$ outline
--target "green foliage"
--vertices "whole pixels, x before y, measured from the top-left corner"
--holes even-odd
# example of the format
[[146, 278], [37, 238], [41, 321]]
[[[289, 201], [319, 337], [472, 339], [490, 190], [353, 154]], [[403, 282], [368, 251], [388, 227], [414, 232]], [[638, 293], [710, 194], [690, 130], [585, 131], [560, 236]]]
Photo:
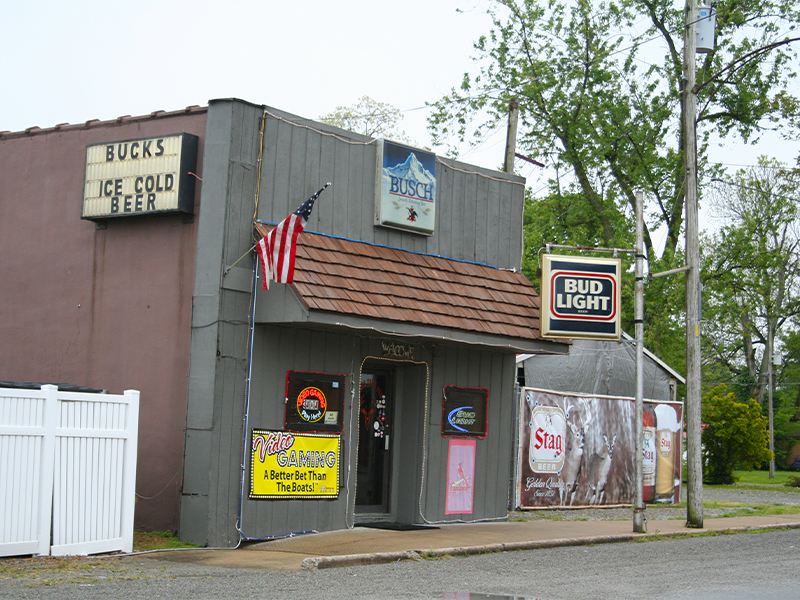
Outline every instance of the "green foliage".
[[384, 137], [397, 141], [410, 143], [405, 133], [399, 128], [399, 124], [403, 117], [401, 111], [390, 104], [377, 101], [368, 96], [363, 96], [353, 105], [348, 107], [344, 106], [337, 106], [335, 110], [321, 117], [319, 121], [370, 137]]
[[[685, 277], [667, 276], [648, 280], [645, 284], [645, 341], [646, 347], [678, 372], [685, 373], [686, 352], [685, 347], [686, 332], [685, 325]], [[673, 266], [668, 260], [658, 260], [651, 257], [649, 265], [651, 274], [667, 270]], [[674, 255], [679, 263], [683, 263], [683, 253], [679, 251]]]
[[704, 480], [710, 484], [731, 484], [735, 481], [734, 470], [738, 468], [753, 468], [772, 458], [768, 446], [767, 420], [761, 413], [760, 405], [752, 399], [745, 403], [737, 402], [733, 393], [727, 393], [727, 387], [723, 385], [715, 388], [702, 398], [702, 420], [705, 426], [702, 436], [705, 466], [704, 471]]
[[[775, 469], [789, 470], [790, 466], [787, 462], [794, 445], [798, 442], [796, 435], [800, 430], [800, 424], [793, 420], [798, 411], [787, 397], [776, 393], [774, 403], [773, 419], [774, 433]], [[766, 404], [762, 410], [762, 414], [768, 414]]]
[[[436, 144], [454, 147], [465, 140], [479, 144], [497, 128], [505, 127], [509, 103], [516, 100], [520, 108], [517, 150], [544, 163], [554, 175], [533, 195], [525, 198], [523, 271], [537, 284], [538, 250], [548, 243], [582, 246], [632, 247], [632, 217], [636, 189], [645, 193], [645, 238], [651, 274], [683, 265], [680, 247], [684, 207], [685, 92], [683, 55], [684, 5], [670, 0], [498, 0], [489, 10], [494, 25], [475, 44], [476, 72], [465, 73], [460, 84], [435, 103], [428, 124]], [[779, 347], [788, 347], [788, 332], [800, 330], [792, 302], [800, 277], [775, 250], [787, 205], [769, 201], [773, 196], [796, 197], [797, 176], [773, 164], [763, 164], [764, 171], [779, 176], [769, 184], [759, 173], [739, 173], [731, 186], [709, 186], [710, 178], [720, 176], [721, 167], [708, 164], [707, 152], [710, 136], [753, 143], [768, 128], [793, 136], [800, 125], [800, 102], [796, 96], [797, 39], [788, 36], [800, 26], [800, 4], [793, 0], [740, 0], [717, 4], [716, 51], [697, 57], [697, 93], [698, 171], [704, 204], [718, 189], [727, 200], [727, 221], [722, 237], [705, 239], [703, 330], [704, 379], [730, 383], [739, 400], [764, 397], [766, 329], [772, 327]], [[676, 275], [645, 283], [645, 341], [650, 350], [681, 372], [685, 361], [684, 278]], [[776, 379], [800, 382], [800, 340], [793, 360], [786, 360]], [[661, 258], [649, 234], [657, 229], [665, 230], [667, 239]], [[800, 410], [800, 386], [795, 386], [792, 401]], [[625, 327], [631, 324], [630, 306], [623, 307]], [[626, 263], [623, 290], [632, 289]], [[786, 228], [786, 242], [798, 237]], [[756, 187], [757, 193], [745, 193], [746, 187]]]
[[[543, 230], [554, 229], [551, 241], [566, 238], [580, 241], [579, 245], [620, 246], [621, 230], [631, 231], [629, 218], [637, 189], [644, 190], [649, 203], [645, 241], [651, 251], [650, 229], [667, 227], [666, 262], [671, 261], [680, 240], [684, 199], [682, 158], [685, 138], [681, 133], [685, 117], [681, 94], [683, 74], [683, 6], [668, 0], [501, 0], [490, 9], [494, 27], [474, 44], [479, 73], [465, 73], [461, 84], [434, 104], [429, 124], [436, 145], [452, 145], [467, 140], [478, 144], [497, 127], [504, 126], [509, 102], [518, 101], [520, 108], [518, 150], [555, 168], [557, 175], [549, 181], [542, 211], [547, 212]], [[705, 146], [711, 133], [753, 140], [764, 126], [795, 127], [800, 106], [789, 91], [795, 68], [793, 45], [782, 42], [784, 33], [800, 21], [797, 3], [780, 0], [737, 0], [736, 4], [718, 5], [717, 50], [703, 58], [698, 77], [699, 169], [705, 171]]]
[[[706, 372], [713, 380], [733, 383], [738, 400], [755, 397], [762, 405], [765, 401], [769, 366], [769, 340], [777, 350], [795, 340], [791, 337], [800, 308], [800, 211], [796, 197], [800, 172], [762, 157], [757, 168], [739, 171], [732, 182], [722, 184], [711, 199], [716, 215], [725, 220], [719, 231], [704, 240], [703, 281], [704, 355], [707, 361]], [[784, 361], [793, 373], [798, 374], [796, 354], [793, 361]]]
[[787, 486], [792, 487], [796, 487], [800, 488], [800, 476], [790, 476], [788, 480], [784, 485]]
[[798, 420], [800, 416], [800, 385], [787, 386], [784, 390], [781, 386], [782, 382], [789, 382], [796, 383], [800, 382], [800, 332], [796, 318], [786, 332], [782, 332], [780, 349], [782, 356], [782, 365], [776, 376], [776, 383], [779, 395], [784, 399], [785, 405], [793, 407], [797, 416], [793, 417], [794, 425], [798, 430], [794, 432], [800, 434], [800, 424]]

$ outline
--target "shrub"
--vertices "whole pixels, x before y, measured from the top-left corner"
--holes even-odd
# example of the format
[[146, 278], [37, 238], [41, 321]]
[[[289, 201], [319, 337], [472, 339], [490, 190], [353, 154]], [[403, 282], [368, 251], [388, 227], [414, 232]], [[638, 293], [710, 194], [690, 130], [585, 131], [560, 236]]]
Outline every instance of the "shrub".
[[702, 434], [703, 452], [705, 465], [704, 480], [711, 484], [731, 484], [735, 482], [734, 469], [748, 469], [759, 466], [763, 461], [769, 461], [772, 455], [768, 448], [768, 419], [761, 414], [761, 408], [755, 400], [751, 399], [746, 403], [736, 401], [734, 393], [728, 393], [725, 384], [715, 388], [703, 398], [702, 411], [702, 419], [705, 427]]

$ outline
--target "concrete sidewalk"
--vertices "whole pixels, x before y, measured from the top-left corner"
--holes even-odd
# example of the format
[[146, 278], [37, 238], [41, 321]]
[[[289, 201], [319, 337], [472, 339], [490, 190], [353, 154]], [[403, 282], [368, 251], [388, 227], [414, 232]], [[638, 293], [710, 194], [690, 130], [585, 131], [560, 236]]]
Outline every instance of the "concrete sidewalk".
[[358, 527], [347, 530], [310, 534], [285, 539], [247, 544], [235, 550], [200, 549], [142, 555], [148, 558], [206, 565], [274, 571], [314, 569], [394, 562], [400, 560], [417, 560], [423, 557], [461, 556], [471, 554], [576, 545], [620, 542], [659, 536], [672, 536], [718, 531], [743, 531], [765, 528], [800, 528], [800, 514], [770, 516], [705, 518], [703, 529], [686, 528], [684, 520], [647, 521], [647, 534], [633, 533], [632, 521], [555, 521], [493, 522], [469, 524], [448, 524], [407, 531], [390, 530]]

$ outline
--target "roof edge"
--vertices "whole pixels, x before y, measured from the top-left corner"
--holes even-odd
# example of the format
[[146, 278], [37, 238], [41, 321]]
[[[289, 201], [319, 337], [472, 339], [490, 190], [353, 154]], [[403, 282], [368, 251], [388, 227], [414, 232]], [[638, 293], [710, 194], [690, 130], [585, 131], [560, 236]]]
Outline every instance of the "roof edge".
[[539, 354], [568, 354], [568, 344], [547, 340], [508, 337], [464, 330], [452, 329], [421, 324], [374, 319], [360, 316], [314, 310], [309, 310], [302, 321], [285, 320], [279, 321], [275, 320], [259, 321], [274, 324], [309, 326], [325, 326], [338, 329], [369, 331], [382, 335], [418, 339], [433, 340], [444, 342], [489, 347], [503, 352]]
[[17, 132], [5, 131], [0, 132], [0, 140], [11, 139], [64, 131], [81, 130], [118, 125], [179, 116], [183, 116], [187, 114], [198, 114], [208, 112], [208, 106], [191, 105], [179, 110], [172, 111], [156, 110], [147, 115], [135, 116], [125, 115], [109, 120], [92, 119], [85, 122], [76, 124], [64, 123], [58, 124], [52, 127], [44, 128], [33, 126]]

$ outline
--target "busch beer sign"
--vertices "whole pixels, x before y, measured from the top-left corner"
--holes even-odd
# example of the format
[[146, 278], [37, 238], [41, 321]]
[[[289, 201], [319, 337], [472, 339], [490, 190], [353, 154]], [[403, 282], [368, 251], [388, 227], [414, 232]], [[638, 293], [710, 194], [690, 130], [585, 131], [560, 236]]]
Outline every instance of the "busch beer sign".
[[436, 185], [436, 159], [435, 154], [384, 140], [380, 138], [377, 142], [377, 163], [375, 224], [406, 230], [426, 235], [433, 235], [435, 227]]
[[553, 338], [620, 339], [620, 281], [621, 261], [617, 259], [547, 255], [543, 255], [541, 289], [542, 306], [541, 315], [541, 332], [543, 337]]

